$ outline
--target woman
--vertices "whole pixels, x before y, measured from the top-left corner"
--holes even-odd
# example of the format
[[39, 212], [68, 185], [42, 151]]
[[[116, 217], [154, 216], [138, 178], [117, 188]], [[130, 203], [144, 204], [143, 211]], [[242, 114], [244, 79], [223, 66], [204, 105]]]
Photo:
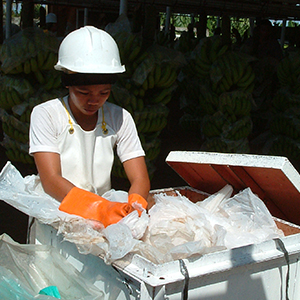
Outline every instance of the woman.
[[[132, 204], [136, 202], [146, 208], [147, 204], [146, 200], [150, 187], [150, 183], [144, 157], [145, 153], [142, 148], [133, 119], [127, 111], [120, 107], [107, 102], [111, 91], [111, 86], [117, 79], [117, 74], [125, 72], [125, 67], [121, 65], [117, 44], [109, 34], [92, 26], [85, 26], [68, 34], [60, 45], [56, 70], [62, 71], [62, 81], [69, 90], [69, 94], [63, 98], [50, 100], [35, 107], [32, 111], [30, 129], [30, 147], [29, 152], [33, 155], [44, 190], [51, 196], [62, 202], [60, 206], [61, 210], [87, 218], [100, 221], [105, 226], [115, 223], [133, 210]], [[128, 203], [122, 203], [110, 202], [100, 196], [111, 189], [111, 171], [113, 163], [115, 146], [131, 185], [128, 194]]]

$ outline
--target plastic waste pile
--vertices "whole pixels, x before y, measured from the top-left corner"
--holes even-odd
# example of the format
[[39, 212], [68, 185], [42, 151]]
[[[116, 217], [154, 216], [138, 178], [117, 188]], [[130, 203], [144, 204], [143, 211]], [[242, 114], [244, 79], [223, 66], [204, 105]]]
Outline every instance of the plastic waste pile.
[[[43, 192], [38, 176], [32, 175], [23, 177], [9, 161], [0, 173], [0, 198], [24, 213], [36, 218], [43, 223], [52, 225], [64, 239], [75, 244], [80, 253], [87, 254], [101, 255], [108, 264], [120, 259], [126, 259], [126, 255], [133, 253], [138, 254], [151, 261], [158, 264], [208, 253], [261, 242], [283, 236], [282, 231], [278, 229], [272, 216], [263, 202], [251, 190], [247, 188], [232, 196], [233, 188], [227, 184], [223, 189], [201, 201], [194, 203], [177, 191], [175, 196], [170, 196], [165, 193], [154, 194], [155, 203], [148, 212], [144, 211], [140, 217], [136, 210], [118, 222], [105, 228], [95, 222], [76, 216], [67, 214], [58, 210], [59, 202]], [[126, 202], [128, 196], [127, 192], [111, 190], [102, 196], [111, 201]]]

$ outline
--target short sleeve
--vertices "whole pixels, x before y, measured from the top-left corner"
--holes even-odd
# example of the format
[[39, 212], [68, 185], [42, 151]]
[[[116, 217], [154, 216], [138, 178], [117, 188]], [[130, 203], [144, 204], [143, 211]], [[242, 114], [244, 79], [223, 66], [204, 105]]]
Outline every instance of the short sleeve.
[[135, 123], [130, 113], [123, 109], [123, 121], [121, 126], [118, 132], [117, 149], [117, 153], [122, 163], [127, 160], [141, 156], [145, 156], [145, 153], [143, 149], [140, 141]]
[[29, 139], [29, 153], [32, 154], [36, 152], [54, 152], [59, 153], [58, 144], [57, 146], [58, 126], [59, 122], [58, 113], [54, 107], [43, 105], [38, 105], [32, 110], [30, 122]]

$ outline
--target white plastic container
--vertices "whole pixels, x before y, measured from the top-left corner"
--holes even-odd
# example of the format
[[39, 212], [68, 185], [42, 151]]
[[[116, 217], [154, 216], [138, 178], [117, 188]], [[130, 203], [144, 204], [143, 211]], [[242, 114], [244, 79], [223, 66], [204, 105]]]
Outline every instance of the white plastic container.
[[30, 231], [30, 241], [45, 244], [51, 244], [58, 248], [83, 275], [93, 281], [95, 285], [106, 292], [106, 299], [139, 299], [144, 300], [153, 299], [242, 300], [300, 300], [299, 260], [300, 256], [300, 226], [295, 224], [300, 224], [300, 175], [285, 157], [278, 157], [251, 155], [196, 152], [170, 152], [166, 161], [190, 186], [151, 191], [151, 195], [163, 191], [169, 193], [179, 190], [191, 200], [198, 201], [205, 198], [207, 194], [215, 193], [227, 184], [231, 184], [236, 192], [248, 187], [264, 201], [272, 214], [278, 226], [285, 233], [285, 237], [260, 243], [208, 254], [190, 259], [185, 259], [157, 265], [138, 255], [133, 255], [125, 260], [120, 260], [110, 265], [106, 265], [101, 257], [79, 254], [75, 246], [67, 242], [61, 242], [61, 238], [52, 227], [35, 222]]

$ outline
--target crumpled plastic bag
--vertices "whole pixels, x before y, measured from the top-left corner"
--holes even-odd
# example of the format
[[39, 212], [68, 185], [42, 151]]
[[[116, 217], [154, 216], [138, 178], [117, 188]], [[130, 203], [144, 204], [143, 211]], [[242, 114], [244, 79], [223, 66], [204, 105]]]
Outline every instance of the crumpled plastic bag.
[[[58, 234], [63, 234], [64, 240], [75, 243], [80, 253], [99, 255], [103, 255], [105, 262], [109, 263], [126, 255], [134, 246], [144, 233], [148, 225], [149, 217], [145, 210], [140, 217], [135, 210], [116, 224], [108, 226], [105, 231], [103, 226], [100, 222], [88, 220], [82, 218], [78, 216], [68, 214], [58, 209], [60, 203], [44, 192], [39, 177], [35, 175], [29, 175], [23, 178], [19, 171], [8, 161], [0, 173], [0, 199], [26, 214], [37, 219], [42, 223], [51, 225], [58, 230]], [[111, 190], [102, 195], [102, 196], [111, 201], [127, 202], [128, 198], [128, 192]], [[120, 247], [125, 244], [127, 247]]]
[[53, 224], [53, 225], [61, 219], [69, 217], [67, 214], [58, 210], [59, 202], [48, 195], [44, 192], [38, 177], [34, 175], [27, 176], [24, 178], [16, 168], [8, 161], [0, 173], [0, 199], [2, 200], [26, 214], [37, 219], [46, 224]]
[[[252, 193], [250, 187], [231, 197], [233, 188], [227, 184], [223, 189], [201, 201], [194, 203], [177, 191], [177, 196], [171, 196], [164, 193], [154, 194], [155, 204], [148, 212], [144, 210], [140, 217], [135, 210], [116, 224], [111, 225], [104, 229], [99, 222], [88, 220], [58, 211], [59, 202], [43, 192], [38, 176], [33, 175], [23, 178], [9, 161], [0, 173], [0, 198], [14, 207], [46, 224], [50, 224], [58, 230], [58, 234], [62, 235], [64, 240], [74, 243], [80, 253], [85, 254], [101, 255], [106, 263], [111, 263], [119, 259], [124, 259], [128, 253], [138, 254], [155, 263], [164, 263], [170, 261], [189, 257], [260, 242], [270, 239], [283, 236], [282, 231], [278, 229], [274, 220], [262, 200]], [[102, 195], [111, 201], [127, 202], [128, 192], [111, 190]]]
[[25, 245], [14, 242], [7, 234], [0, 235], [0, 299], [14, 299], [29, 299], [55, 299], [52, 297], [40, 294], [41, 290], [50, 286], [55, 286], [59, 292], [62, 299], [83, 300], [100, 300], [104, 299], [104, 293], [83, 277], [80, 274], [53, 246], [25, 244]]
[[215, 214], [221, 221], [219, 224], [223, 226], [226, 231], [226, 234], [224, 238], [224, 246], [229, 249], [246, 245], [259, 243], [264, 241], [283, 236], [283, 232], [277, 228], [275, 221], [262, 200], [257, 197], [251, 190], [250, 188], [246, 188], [231, 198], [224, 199], [220, 204]]
[[[231, 197], [233, 189], [229, 184], [222, 189], [204, 200], [194, 203], [178, 193], [177, 197], [167, 195], [163, 193], [155, 195], [156, 204], [149, 210], [150, 220], [147, 230], [142, 240], [152, 247], [142, 248], [143, 253], [152, 257], [154, 252], [151, 248], [155, 248], [155, 258], [158, 263], [165, 262], [190, 257], [195, 254], [202, 255], [211, 252], [243, 246], [255, 243], [259, 243], [270, 239], [283, 236], [283, 232], [277, 228], [275, 221], [263, 202], [248, 188]], [[137, 247], [142, 246], [138, 243]]]
[[26, 286], [9, 270], [1, 266], [0, 267], [0, 299], [21, 300], [19, 299], [25, 300], [40, 299], [53, 300], [53, 297], [41, 295], [36, 295], [36, 293], [34, 293]]

